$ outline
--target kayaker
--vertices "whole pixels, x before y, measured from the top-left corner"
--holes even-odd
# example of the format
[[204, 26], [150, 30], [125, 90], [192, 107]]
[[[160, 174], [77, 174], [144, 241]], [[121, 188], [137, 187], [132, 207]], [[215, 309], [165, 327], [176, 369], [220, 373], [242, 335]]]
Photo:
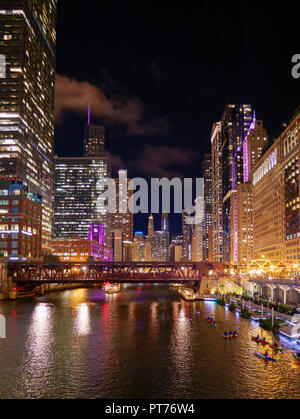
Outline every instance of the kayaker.
[[268, 357], [269, 357], [268, 349], [267, 351], [266, 349], [265, 356]]
[[224, 334], [225, 337], [229, 336], [228, 335], [227, 331], [225, 331]]
[[237, 331], [235, 329], [233, 333], [235, 335], [237, 335]]
[[264, 338], [261, 340], [266, 341], [266, 337], [262, 337]]
[[230, 329], [229, 334], [231, 337], [233, 334], [233, 333]]
[[260, 336], [258, 334], [256, 338], [258, 341], [260, 338]]
[[214, 321], [212, 325], [214, 328], [216, 325], [216, 323]]

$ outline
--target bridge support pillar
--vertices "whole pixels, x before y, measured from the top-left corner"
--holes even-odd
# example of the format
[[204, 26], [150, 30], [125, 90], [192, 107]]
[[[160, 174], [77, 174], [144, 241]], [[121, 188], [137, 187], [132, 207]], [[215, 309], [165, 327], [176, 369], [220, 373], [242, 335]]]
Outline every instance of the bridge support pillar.
[[289, 287], [285, 285], [282, 285], [280, 288], [282, 289], [284, 294], [284, 298], [283, 300], [284, 304], [287, 304], [287, 292], [289, 291]]
[[8, 276], [7, 264], [5, 263], [0, 263], [0, 300], [9, 299], [11, 294], [13, 291], [13, 287], [12, 278]]
[[271, 290], [271, 302], [274, 302], [274, 292], [276, 287], [272, 285], [269, 286]]

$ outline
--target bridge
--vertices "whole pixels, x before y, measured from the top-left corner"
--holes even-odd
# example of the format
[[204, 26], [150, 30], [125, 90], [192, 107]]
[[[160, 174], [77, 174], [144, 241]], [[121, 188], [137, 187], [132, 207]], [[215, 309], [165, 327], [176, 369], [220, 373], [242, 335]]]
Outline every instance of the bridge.
[[202, 277], [220, 277], [230, 275], [231, 266], [227, 263], [213, 262], [135, 262], [65, 262], [50, 263], [36, 262], [29, 263], [13, 262], [8, 264], [8, 274], [12, 281], [19, 286], [38, 286], [44, 284], [69, 284], [73, 283], [92, 284], [115, 283], [136, 283], [145, 281], [151, 283], [171, 283], [200, 282]]

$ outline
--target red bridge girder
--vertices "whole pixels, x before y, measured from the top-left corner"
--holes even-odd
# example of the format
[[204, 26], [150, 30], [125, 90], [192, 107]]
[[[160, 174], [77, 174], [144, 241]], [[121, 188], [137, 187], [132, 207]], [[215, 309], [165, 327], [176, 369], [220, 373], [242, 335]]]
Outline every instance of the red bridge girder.
[[41, 262], [25, 263], [15, 262], [9, 264], [9, 274], [15, 283], [74, 283], [83, 282], [92, 283], [115, 282], [140, 282], [144, 281], [153, 282], [174, 282], [199, 281], [203, 277], [209, 276], [212, 272], [217, 276], [228, 276], [229, 269], [233, 268], [229, 264], [214, 262], [165, 262], [95, 262], [91, 263], [85, 262], [73, 262], [45, 263]]

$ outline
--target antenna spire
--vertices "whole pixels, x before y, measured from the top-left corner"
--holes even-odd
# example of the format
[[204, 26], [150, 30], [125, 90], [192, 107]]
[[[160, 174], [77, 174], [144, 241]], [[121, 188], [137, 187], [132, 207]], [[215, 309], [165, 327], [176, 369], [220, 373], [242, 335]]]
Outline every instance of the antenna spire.
[[88, 107], [88, 126], [90, 126], [90, 122], [91, 112], [91, 106], [89, 102]]

